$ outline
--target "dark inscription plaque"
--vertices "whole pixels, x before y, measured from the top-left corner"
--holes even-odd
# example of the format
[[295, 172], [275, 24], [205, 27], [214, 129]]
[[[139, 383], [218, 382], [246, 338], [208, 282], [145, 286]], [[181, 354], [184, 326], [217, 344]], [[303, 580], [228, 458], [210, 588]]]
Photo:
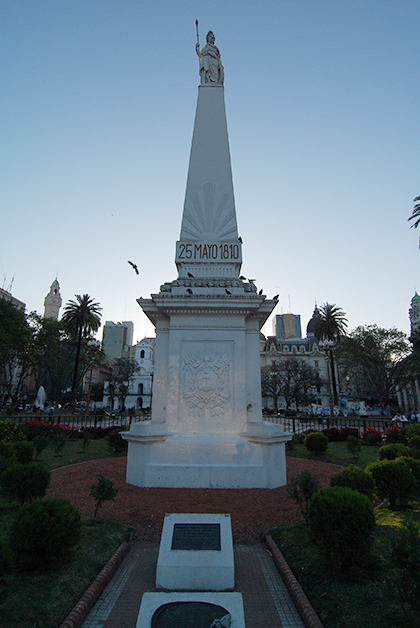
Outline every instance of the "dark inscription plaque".
[[184, 550], [207, 551], [205, 550], [221, 551], [220, 527], [220, 523], [208, 524], [198, 524], [180, 523], [174, 525], [171, 550]]

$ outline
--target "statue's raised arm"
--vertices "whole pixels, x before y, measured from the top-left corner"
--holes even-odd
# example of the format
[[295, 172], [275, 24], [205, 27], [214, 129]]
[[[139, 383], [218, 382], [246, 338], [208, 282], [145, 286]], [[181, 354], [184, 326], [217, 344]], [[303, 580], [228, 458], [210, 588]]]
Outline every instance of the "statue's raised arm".
[[200, 51], [198, 41], [196, 45], [196, 51], [200, 61], [200, 67], [201, 85], [223, 85], [224, 81], [224, 69], [221, 60], [220, 50], [215, 45], [215, 37], [212, 31], [209, 31], [206, 38], [206, 44]]

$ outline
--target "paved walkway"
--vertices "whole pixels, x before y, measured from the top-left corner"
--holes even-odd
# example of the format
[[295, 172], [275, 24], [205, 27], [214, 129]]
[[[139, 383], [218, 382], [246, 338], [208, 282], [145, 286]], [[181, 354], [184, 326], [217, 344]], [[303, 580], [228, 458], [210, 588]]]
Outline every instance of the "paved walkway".
[[[234, 545], [235, 569], [236, 584], [235, 591], [242, 593], [243, 598], [246, 628], [304, 628], [304, 625], [274, 564], [269, 553], [263, 544], [254, 545]], [[135, 628], [143, 593], [154, 590], [156, 565], [159, 548], [157, 544], [136, 543], [131, 549], [113, 578], [83, 624], [81, 628]]]

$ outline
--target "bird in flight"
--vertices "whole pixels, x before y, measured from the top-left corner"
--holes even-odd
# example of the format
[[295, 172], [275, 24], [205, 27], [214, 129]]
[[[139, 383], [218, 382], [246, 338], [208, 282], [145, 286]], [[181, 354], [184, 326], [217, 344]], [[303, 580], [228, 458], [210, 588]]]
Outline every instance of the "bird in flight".
[[132, 262], [128, 260], [128, 262], [132, 267], [136, 273], [138, 275], [139, 275], [139, 271], [137, 265]]

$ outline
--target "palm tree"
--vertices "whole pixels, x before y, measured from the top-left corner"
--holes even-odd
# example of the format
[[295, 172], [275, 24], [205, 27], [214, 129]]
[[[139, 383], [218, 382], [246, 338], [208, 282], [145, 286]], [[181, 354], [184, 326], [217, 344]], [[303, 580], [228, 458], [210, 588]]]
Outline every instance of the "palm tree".
[[[342, 309], [335, 305], [327, 302], [319, 308], [320, 317], [315, 321], [314, 332], [318, 341], [323, 341], [327, 340], [333, 343], [338, 342], [342, 336], [346, 336], [347, 324], [346, 314]], [[331, 347], [328, 351], [328, 356], [330, 360], [330, 368], [333, 392], [334, 405], [338, 405], [338, 401], [333, 350]]]
[[62, 318], [62, 323], [66, 331], [73, 336], [77, 338], [77, 343], [73, 379], [71, 393], [71, 399], [74, 400], [76, 395], [79, 363], [82, 338], [87, 337], [96, 332], [100, 326], [101, 322], [101, 313], [102, 309], [99, 304], [94, 302], [87, 293], [82, 296], [76, 295], [76, 301], [70, 300], [66, 306]]
[[415, 218], [418, 219], [410, 226], [416, 228], [420, 223], [420, 196], [419, 196], [414, 199], [415, 205], [412, 214], [407, 220], [411, 220]]

